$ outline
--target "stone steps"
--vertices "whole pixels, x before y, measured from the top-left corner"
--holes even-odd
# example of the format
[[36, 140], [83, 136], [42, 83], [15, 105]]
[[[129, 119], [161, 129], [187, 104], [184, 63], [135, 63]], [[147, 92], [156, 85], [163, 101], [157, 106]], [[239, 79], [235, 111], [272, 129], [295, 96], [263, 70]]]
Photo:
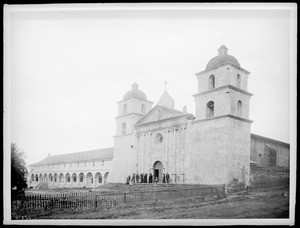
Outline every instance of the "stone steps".
[[121, 192], [141, 191], [146, 191], [165, 190], [173, 190], [186, 188], [189, 189], [195, 187], [209, 187], [206, 185], [184, 184], [157, 184], [149, 183], [147, 184], [139, 183], [131, 185], [121, 184], [117, 184], [109, 183], [111, 184], [104, 185], [98, 188], [103, 192]]

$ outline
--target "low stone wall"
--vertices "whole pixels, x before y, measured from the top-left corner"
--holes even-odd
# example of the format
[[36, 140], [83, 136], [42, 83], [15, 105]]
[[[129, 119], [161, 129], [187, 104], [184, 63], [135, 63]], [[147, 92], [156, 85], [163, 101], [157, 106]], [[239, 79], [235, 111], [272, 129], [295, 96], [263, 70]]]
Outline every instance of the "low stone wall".
[[284, 167], [274, 166], [263, 167], [252, 164], [251, 163], [250, 170], [251, 168], [250, 175], [250, 180], [253, 181], [258, 181], [269, 180], [278, 179], [287, 178], [290, 176], [290, 172], [288, 167]]

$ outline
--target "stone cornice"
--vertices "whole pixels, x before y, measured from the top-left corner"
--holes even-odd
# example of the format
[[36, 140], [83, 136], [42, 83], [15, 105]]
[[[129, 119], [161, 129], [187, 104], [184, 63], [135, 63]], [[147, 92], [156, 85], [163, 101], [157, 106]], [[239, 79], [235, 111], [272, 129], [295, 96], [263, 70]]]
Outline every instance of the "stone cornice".
[[249, 75], [250, 73], [250, 72], [246, 70], [241, 67], [235, 65], [229, 62], [219, 67], [212, 70], [205, 70], [197, 73], [194, 75], [198, 76], [202, 75], [208, 72], [217, 70], [217, 69], [225, 66], [228, 65], [232, 66], [241, 71]]
[[252, 120], [236, 116], [235, 116], [231, 114], [226, 114], [228, 115], [222, 115], [214, 117], [197, 120], [194, 120], [194, 122], [200, 122], [209, 121], [222, 118], [231, 118], [246, 122], [250, 123], [254, 122]]
[[169, 121], [182, 118], [183, 117], [190, 115], [188, 112], [187, 114], [183, 114], [178, 116], [175, 116], [159, 120], [157, 120], [149, 122], [143, 123], [136, 125], [135, 124], [135, 128], [142, 127], [156, 123], [160, 123], [165, 121]]
[[[175, 117], [187, 114], [188, 113], [185, 113], [181, 111], [173, 109], [168, 108], [163, 106], [157, 105], [155, 106], [151, 109], [151, 110], [146, 113], [146, 115], [141, 118], [136, 124], [136, 126], [143, 124], [142, 122], [150, 116], [157, 110], [165, 110], [174, 114], [173, 118], [174, 117]], [[156, 122], [157, 120], [153, 121], [151, 122]]]
[[115, 103], [119, 103], [127, 101], [132, 99], [133, 101], [134, 99], [146, 102], [153, 104], [154, 102], [147, 100], [140, 99], [136, 98], [130, 98], [126, 100], [121, 100]]
[[126, 136], [129, 136], [135, 134], [133, 133], [129, 133], [125, 134], [112, 136], [115, 138]]
[[144, 116], [144, 115], [137, 113], [130, 113], [128, 114], [115, 117], [115, 119], [123, 118], [124, 117], [132, 115]]
[[180, 123], [182, 124], [177, 124], [172, 126], [168, 126], [156, 128], [155, 129], [147, 130], [137, 131], [135, 135], [138, 137], [142, 136], [140, 135], [142, 135], [146, 136], [144, 135], [150, 134], [150, 135], [157, 132], [164, 131], [165, 133], [165, 131], [169, 132], [176, 131], [184, 129], [186, 129], [186, 123]]
[[194, 97], [197, 96], [205, 94], [210, 93], [224, 89], [228, 88], [239, 92], [249, 96], [252, 96], [253, 94], [246, 91], [238, 88], [234, 86], [230, 85], [225, 85], [220, 87], [219, 87], [209, 90], [208, 90], [204, 92], [198, 93], [193, 95]]

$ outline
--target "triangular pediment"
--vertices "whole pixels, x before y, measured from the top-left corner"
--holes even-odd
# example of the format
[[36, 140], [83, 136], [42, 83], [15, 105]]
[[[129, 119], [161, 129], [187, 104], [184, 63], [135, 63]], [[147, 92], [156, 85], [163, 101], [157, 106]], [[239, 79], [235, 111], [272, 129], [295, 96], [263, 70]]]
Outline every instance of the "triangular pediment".
[[136, 125], [140, 125], [144, 124], [158, 121], [184, 115], [184, 113], [180, 111], [172, 109], [167, 108], [162, 106], [157, 105], [149, 111], [145, 116], [136, 123]]

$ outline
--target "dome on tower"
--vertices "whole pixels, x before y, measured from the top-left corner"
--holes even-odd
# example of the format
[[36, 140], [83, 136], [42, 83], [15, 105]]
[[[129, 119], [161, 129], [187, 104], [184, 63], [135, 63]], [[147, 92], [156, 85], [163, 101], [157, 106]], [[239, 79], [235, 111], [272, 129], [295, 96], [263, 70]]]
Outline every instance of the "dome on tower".
[[147, 100], [147, 98], [145, 94], [145, 93], [138, 89], [138, 84], [136, 83], [135, 82], [132, 86], [132, 90], [129, 91], [124, 95], [123, 100], [127, 100], [133, 98], [139, 99], [142, 100]]
[[222, 45], [218, 50], [218, 56], [216, 56], [209, 61], [206, 67], [205, 71], [208, 71], [216, 69], [224, 65], [229, 63], [237, 67], [240, 67], [240, 65], [236, 58], [232, 56], [227, 54], [227, 50], [228, 50], [226, 46], [224, 45]]

